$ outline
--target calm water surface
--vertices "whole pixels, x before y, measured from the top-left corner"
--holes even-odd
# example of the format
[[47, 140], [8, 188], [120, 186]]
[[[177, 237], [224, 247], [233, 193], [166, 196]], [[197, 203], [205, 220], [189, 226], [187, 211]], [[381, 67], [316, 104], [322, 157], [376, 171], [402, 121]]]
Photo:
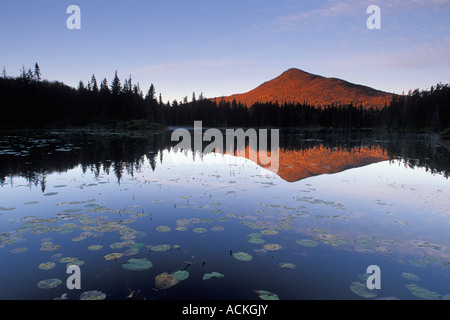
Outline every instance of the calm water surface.
[[[431, 135], [378, 135], [370, 133], [291, 132], [280, 137], [280, 165], [278, 171], [265, 169], [250, 160], [231, 155], [194, 153], [190, 150], [176, 151], [168, 133], [143, 135], [75, 134], [53, 132], [24, 135], [2, 134], [0, 141], [0, 299], [79, 299], [84, 292], [98, 291], [102, 298], [122, 300], [127, 298], [156, 300], [189, 299], [450, 299], [450, 181], [450, 152]], [[366, 268], [375, 264], [381, 268], [381, 290], [368, 290], [366, 286]], [[66, 285], [67, 267], [72, 264], [80, 265], [81, 290], [69, 290]]]

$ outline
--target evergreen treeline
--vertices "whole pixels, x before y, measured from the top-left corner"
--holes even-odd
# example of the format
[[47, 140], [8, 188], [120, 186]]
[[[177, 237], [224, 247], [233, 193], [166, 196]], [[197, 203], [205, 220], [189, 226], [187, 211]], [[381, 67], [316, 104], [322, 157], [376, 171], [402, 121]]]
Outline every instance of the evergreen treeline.
[[99, 84], [94, 74], [87, 85], [80, 81], [78, 88], [72, 88], [59, 82], [49, 82], [43, 79], [37, 62], [34, 70], [22, 68], [20, 76], [16, 78], [7, 77], [4, 69], [0, 83], [0, 127], [9, 128], [83, 127], [88, 126], [98, 127], [131, 128], [133, 123], [141, 128], [153, 123], [176, 126], [191, 125], [196, 121], [202, 120], [204, 126], [255, 127], [301, 127], [366, 128], [379, 127], [393, 129], [429, 129], [440, 131], [450, 127], [450, 86], [439, 84], [429, 90], [411, 91], [406, 95], [395, 96], [390, 104], [381, 109], [367, 109], [362, 105], [332, 105], [321, 109], [311, 105], [294, 103], [280, 105], [276, 103], [257, 103], [249, 108], [237, 102], [213, 101], [206, 99], [202, 95], [197, 99], [194, 93], [190, 102], [186, 96], [182, 102], [175, 101], [164, 103], [161, 95], [157, 98], [153, 83], [145, 95], [138, 84], [133, 84], [131, 76], [122, 83], [116, 72], [110, 85], [105, 77]]

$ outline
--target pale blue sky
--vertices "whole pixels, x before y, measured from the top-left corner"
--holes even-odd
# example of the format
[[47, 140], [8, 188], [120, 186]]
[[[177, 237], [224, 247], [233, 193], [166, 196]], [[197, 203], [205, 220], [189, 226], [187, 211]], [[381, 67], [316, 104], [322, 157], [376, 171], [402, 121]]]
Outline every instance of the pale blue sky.
[[[247, 91], [293, 67], [312, 73], [330, 77], [335, 77], [387, 91], [399, 93], [417, 88], [426, 89], [439, 82], [450, 83], [450, 0], [415, 0], [411, 1], [387, 0], [318, 0], [312, 1], [284, 0], [181, 0], [150, 1], [146, 0], [53, 0], [1, 0], [0, 5], [0, 69], [4, 66], [9, 76], [17, 76], [22, 66], [33, 67], [35, 62], [39, 63], [44, 79], [58, 80], [75, 87], [80, 80], [87, 82], [94, 73], [99, 81], [106, 77], [110, 82], [116, 68], [122, 80], [131, 74], [134, 83], [139, 82], [145, 93], [152, 82], [165, 101], [191, 96], [193, 91], [212, 97]], [[73, 4], [81, 7], [81, 30], [70, 30], [66, 27], [67, 7]], [[369, 16], [365, 10], [373, 3], [381, 8], [381, 30], [368, 30], [365, 23]]]

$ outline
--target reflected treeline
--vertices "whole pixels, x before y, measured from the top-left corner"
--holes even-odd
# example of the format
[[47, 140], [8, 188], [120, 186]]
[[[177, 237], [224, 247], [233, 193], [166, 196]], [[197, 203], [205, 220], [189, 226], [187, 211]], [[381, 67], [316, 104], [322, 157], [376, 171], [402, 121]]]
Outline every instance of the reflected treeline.
[[147, 158], [153, 170], [156, 169], [158, 151], [164, 149], [167, 145], [167, 134], [131, 135], [107, 134], [80, 134], [56, 133], [48, 133], [17, 136], [9, 135], [0, 136], [0, 184], [5, 185], [15, 177], [22, 177], [31, 185], [40, 186], [44, 192], [46, 185], [46, 178], [49, 174], [66, 172], [78, 166], [82, 168], [83, 172], [91, 172], [98, 176], [102, 174], [109, 174], [113, 172], [119, 183], [124, 173], [133, 175], [137, 171], [141, 170], [143, 164]]
[[[143, 165], [149, 163], [153, 171], [164, 161], [162, 151], [174, 148], [179, 141], [171, 141], [171, 132], [136, 134], [132, 135], [99, 133], [35, 133], [28, 135], [0, 135], [0, 182], [2, 186], [13, 183], [13, 178], [20, 177], [26, 179], [27, 183], [41, 188], [44, 193], [46, 186], [46, 177], [54, 172], [62, 173], [80, 166], [84, 172], [90, 172], [98, 176], [113, 173], [119, 184], [124, 174], [133, 175], [143, 169]], [[287, 181], [294, 182], [313, 175], [337, 172], [351, 168], [386, 160], [402, 160], [406, 166], [413, 168], [424, 168], [432, 174], [441, 174], [448, 179], [450, 171], [450, 151], [438, 143], [436, 136], [428, 135], [376, 133], [369, 131], [280, 131], [279, 176]], [[202, 147], [206, 147], [208, 143], [204, 142]]]

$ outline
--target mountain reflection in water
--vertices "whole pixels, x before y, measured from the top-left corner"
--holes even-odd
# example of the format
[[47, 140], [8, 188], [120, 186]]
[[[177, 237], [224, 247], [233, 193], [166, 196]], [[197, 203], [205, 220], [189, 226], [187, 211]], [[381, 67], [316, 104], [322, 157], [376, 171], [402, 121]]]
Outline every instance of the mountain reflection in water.
[[[89, 170], [96, 174], [113, 172], [119, 183], [124, 173], [132, 175], [148, 160], [154, 172], [165, 160], [163, 156], [164, 152], [173, 150], [177, 142], [171, 141], [171, 133], [119, 135], [115, 134], [55, 133], [35, 133], [31, 135], [4, 135], [0, 137], [0, 184], [5, 185], [13, 177], [21, 177], [26, 179], [30, 185], [40, 186], [44, 193], [46, 176], [55, 172], [65, 172], [78, 166], [85, 172]], [[421, 167], [434, 174], [438, 173], [448, 178], [450, 170], [450, 151], [437, 142], [437, 138], [431, 135], [395, 134], [396, 135], [378, 134], [370, 132], [299, 132], [280, 133], [279, 168], [277, 174], [286, 181], [295, 182], [312, 176], [337, 173], [348, 169], [388, 160], [400, 160], [410, 168]], [[245, 155], [249, 156], [249, 147], [247, 146]], [[189, 156], [196, 156], [192, 151]], [[233, 155], [239, 154], [236, 149]]]

